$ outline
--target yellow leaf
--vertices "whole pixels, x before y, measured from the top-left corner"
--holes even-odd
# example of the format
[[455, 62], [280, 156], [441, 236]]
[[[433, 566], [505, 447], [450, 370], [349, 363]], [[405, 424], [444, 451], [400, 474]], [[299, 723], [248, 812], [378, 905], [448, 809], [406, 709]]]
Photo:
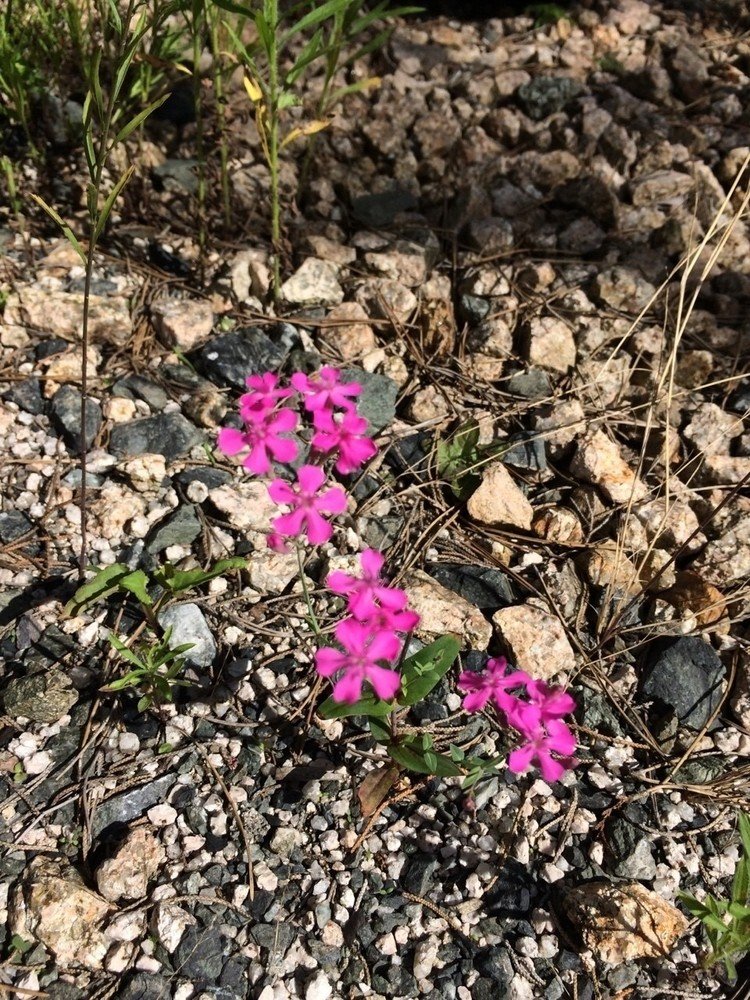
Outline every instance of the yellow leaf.
[[248, 76], [244, 76], [244, 85], [249, 98], [254, 103], [256, 103], [262, 99], [262, 91], [258, 84]]
[[330, 124], [330, 120], [319, 120], [314, 120], [292, 129], [284, 138], [279, 148], [283, 148], [296, 139], [300, 137], [314, 134], [323, 130]]

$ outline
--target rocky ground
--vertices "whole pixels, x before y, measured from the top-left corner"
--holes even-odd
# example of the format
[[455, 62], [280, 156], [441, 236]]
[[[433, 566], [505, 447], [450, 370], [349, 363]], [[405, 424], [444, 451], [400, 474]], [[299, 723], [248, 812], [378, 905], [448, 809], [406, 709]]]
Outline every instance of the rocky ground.
[[[741, 6], [593, 1], [570, 6], [569, 18], [537, 26], [532, 15], [454, 21], [436, 15], [399, 22], [389, 44], [355, 72], [383, 78], [370, 95], [350, 97], [316, 145], [310, 181], [289, 224], [283, 305], [273, 313], [263, 216], [267, 186], [256, 130], [239, 98], [231, 104], [233, 208], [238, 232], [200, 254], [194, 223], [194, 132], [162, 123], [138, 149], [138, 180], [109, 232], [95, 268], [88, 422], [91, 563], [206, 565], [229, 555], [249, 555], [248, 569], [217, 578], [170, 611], [174, 640], [195, 642], [176, 703], [139, 712], [136, 697], [98, 691], [121, 670], [105, 635], [135, 628], [135, 611], [118, 600], [66, 618], [80, 539], [80, 316], [83, 272], [75, 253], [40, 218], [5, 219], [0, 336], [0, 481], [0, 651], [4, 669], [0, 765], [0, 906], [7, 921], [0, 988], [9, 995], [138, 1000], [334, 998], [713, 998], [747, 995], [747, 969], [733, 985], [718, 968], [701, 969], [702, 931], [675, 902], [678, 890], [726, 897], [739, 853], [736, 812], [746, 807], [750, 749], [749, 643], [750, 482], [750, 232], [746, 215], [750, 145], [750, 23]], [[422, 617], [422, 641], [451, 630], [462, 637], [464, 665], [500, 650], [533, 675], [568, 683], [576, 699], [580, 765], [558, 785], [508, 773], [485, 780], [470, 799], [457, 779], [403, 780], [374, 821], [363, 818], [357, 789], [377, 761], [359, 724], [321, 721], [295, 559], [265, 549], [268, 509], [263, 487], [215, 450], [216, 428], [230, 424], [247, 373], [314, 368], [323, 359], [357, 375], [381, 453], [354, 486], [352, 505], [332, 540], [306, 567], [312, 588], [364, 546], [380, 546]], [[504, 739], [490, 714], [467, 718], [451, 675], [412, 721], [503, 753]], [[80, 207], [80, 158], [68, 150], [54, 160], [56, 205], [66, 215]], [[475, 420], [469, 477], [446, 467], [436, 446]], [[25, 187], [49, 194], [51, 179], [35, 164], [18, 160]], [[285, 165], [285, 190], [294, 189], [304, 151]], [[315, 591], [320, 618], [332, 624], [338, 611]]]

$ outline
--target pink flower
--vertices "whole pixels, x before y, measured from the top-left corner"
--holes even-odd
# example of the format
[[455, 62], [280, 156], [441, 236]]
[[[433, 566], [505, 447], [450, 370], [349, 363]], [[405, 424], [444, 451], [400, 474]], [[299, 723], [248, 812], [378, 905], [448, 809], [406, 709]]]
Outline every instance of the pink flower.
[[279, 400], [286, 398], [292, 394], [292, 390], [288, 388], [277, 388], [278, 382], [278, 377], [272, 373], [267, 372], [262, 374], [252, 375], [246, 379], [246, 385], [253, 390], [240, 398], [240, 412], [244, 419], [248, 419], [247, 414], [263, 412], [274, 408]]
[[343, 414], [338, 421], [329, 410], [316, 410], [313, 418], [316, 431], [310, 442], [315, 449], [325, 454], [338, 450], [338, 458], [335, 464], [336, 471], [344, 475], [354, 472], [377, 453], [377, 445], [367, 434], [367, 420], [350, 411]]
[[361, 394], [362, 388], [358, 383], [341, 383], [340, 378], [340, 371], [336, 368], [329, 366], [323, 366], [319, 372], [309, 377], [303, 373], [299, 372], [292, 375], [290, 380], [293, 387], [302, 394], [305, 408], [309, 411], [314, 412], [326, 409], [331, 411], [335, 406], [347, 410], [354, 410], [356, 404], [349, 398]]
[[384, 555], [373, 549], [366, 549], [360, 554], [361, 577], [356, 577], [341, 571], [334, 571], [327, 576], [326, 586], [335, 593], [347, 597], [349, 610], [354, 617], [361, 621], [369, 620], [379, 605], [385, 609], [395, 612], [400, 612], [405, 608], [408, 599], [405, 591], [389, 587], [380, 576], [384, 563]]
[[388, 700], [394, 697], [400, 686], [400, 678], [398, 672], [380, 665], [381, 661], [393, 661], [400, 653], [400, 641], [394, 633], [385, 631], [374, 631], [368, 626], [349, 618], [339, 623], [335, 631], [337, 640], [344, 648], [344, 652], [328, 647], [320, 648], [315, 655], [316, 670], [321, 676], [330, 677], [337, 673], [341, 675], [334, 685], [332, 697], [335, 701], [351, 704], [360, 699], [364, 681], [369, 681], [379, 699]]
[[269, 471], [271, 459], [284, 463], [293, 461], [297, 454], [297, 443], [292, 439], [280, 436], [285, 432], [289, 432], [295, 429], [297, 422], [297, 416], [291, 409], [282, 409], [277, 412], [269, 411], [247, 411], [243, 414], [246, 424], [244, 431], [226, 427], [218, 432], [218, 448], [226, 454], [233, 455], [249, 448], [250, 453], [242, 463], [251, 473], [263, 475]]
[[266, 544], [269, 549], [280, 554], [286, 554], [290, 552], [290, 547], [281, 535], [276, 532], [270, 532], [266, 538]]
[[[566, 771], [576, 765], [572, 757], [576, 744], [575, 737], [566, 724], [558, 719], [550, 719], [545, 727], [541, 726], [531, 733], [527, 733], [528, 741], [510, 753], [508, 759], [508, 768], [515, 773], [524, 773], [534, 762], [538, 764], [543, 778], [547, 781], [558, 781]], [[560, 756], [561, 760], [552, 756], [553, 753]]]
[[295, 537], [304, 533], [309, 543], [315, 545], [328, 541], [332, 537], [333, 527], [320, 513], [337, 514], [343, 512], [346, 508], [347, 501], [345, 491], [340, 487], [333, 487], [323, 490], [325, 472], [318, 466], [304, 465], [297, 472], [297, 490], [279, 478], [269, 485], [268, 490], [271, 499], [292, 508], [290, 512], [275, 518], [271, 522], [276, 535], [287, 537]]
[[522, 671], [516, 671], [506, 674], [507, 660], [503, 657], [489, 659], [484, 672], [465, 671], [460, 674], [457, 684], [461, 690], [469, 692], [464, 699], [463, 706], [466, 711], [473, 712], [483, 709], [490, 699], [501, 711], [506, 711], [516, 699], [507, 693], [507, 689], [526, 684], [532, 680], [529, 675]]

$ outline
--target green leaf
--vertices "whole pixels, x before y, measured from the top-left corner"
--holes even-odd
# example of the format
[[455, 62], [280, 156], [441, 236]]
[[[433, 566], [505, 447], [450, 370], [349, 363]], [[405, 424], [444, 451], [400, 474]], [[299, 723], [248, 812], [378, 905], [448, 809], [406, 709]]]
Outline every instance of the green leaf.
[[374, 739], [378, 742], [388, 744], [391, 739], [391, 732], [390, 727], [377, 717], [371, 716], [369, 719], [369, 725], [370, 731]]
[[146, 665], [140, 657], [139, 657], [114, 634], [110, 632], [107, 637], [110, 643], [119, 654], [128, 662], [140, 670], [146, 670]]
[[402, 685], [398, 700], [400, 706], [411, 706], [424, 699], [450, 668], [458, 655], [460, 644], [454, 636], [449, 635], [441, 637], [406, 660], [402, 665]]
[[134, 131], [158, 108], [171, 96], [171, 91], [151, 103], [143, 109], [128, 123], [122, 128], [115, 138], [114, 144], [122, 142]]
[[214, 5], [228, 12], [233, 13], [248, 18], [252, 16], [252, 13], [250, 5], [244, 6], [231, 0], [210, 0]]
[[466, 500], [480, 483], [480, 476], [473, 470], [482, 461], [482, 454], [478, 445], [480, 430], [477, 421], [472, 419], [458, 429], [449, 439], [437, 441], [437, 465], [440, 476], [448, 481], [454, 494], [460, 500]]
[[750, 872], [747, 858], [743, 857], [738, 863], [735, 870], [732, 886], [732, 903], [737, 904], [746, 904], [750, 890]]
[[144, 675], [144, 670], [135, 670], [129, 672], [121, 677], [104, 686], [100, 689], [102, 692], [113, 693], [132, 687], [136, 687], [142, 682]]
[[431, 751], [421, 752], [413, 744], [406, 742], [388, 745], [387, 750], [390, 756], [399, 764], [408, 770], [420, 773], [432, 774], [443, 777], [457, 776], [462, 774], [461, 770], [448, 756], [441, 754], [436, 754]]
[[130, 568], [124, 564], [116, 563], [97, 571], [94, 577], [78, 588], [73, 597], [66, 605], [64, 610], [66, 615], [75, 616], [92, 603], [103, 600], [118, 589], [122, 579], [130, 574]]
[[353, 704], [335, 702], [331, 696], [323, 702], [318, 710], [318, 714], [325, 719], [335, 719], [359, 715], [379, 717], [383, 717], [391, 713], [396, 707], [394, 703], [377, 699], [374, 694], [369, 693]]
[[152, 702], [152, 699], [150, 695], [143, 695], [139, 700], [137, 704], [137, 709], [139, 712], [143, 712], [147, 710], [150, 706]]
[[738, 817], [738, 824], [744, 852], [746, 858], [750, 859], [750, 816], [746, 813], [740, 813]]
[[158, 583], [173, 593], [177, 593], [200, 586], [230, 570], [247, 567], [247, 559], [243, 557], [232, 557], [218, 561], [207, 570], [197, 569], [182, 571], [177, 571], [169, 562], [155, 572], [154, 576]]
[[61, 217], [54, 208], [47, 203], [38, 194], [31, 192], [30, 196], [58, 225], [70, 243], [73, 248], [78, 254], [85, 266], [87, 262], [87, 255], [82, 246], [70, 227]]
[[750, 906], [742, 904], [733, 901], [729, 905], [727, 911], [732, 917], [738, 920], [744, 920], [750, 916]]
[[459, 747], [453, 744], [449, 747], [451, 759], [458, 763], [462, 763], [465, 759], [465, 752]]
[[289, 28], [287, 30], [281, 40], [280, 47], [286, 46], [293, 37], [310, 27], [312, 27], [329, 18], [339, 10], [346, 6], [347, 0], [328, 0], [320, 6], [316, 6]]
[[121, 579], [118, 584], [118, 589], [123, 589], [133, 594], [141, 604], [148, 607], [153, 605], [153, 601], [149, 595], [147, 589], [150, 582], [149, 578], [143, 570], [138, 569], [128, 574]]

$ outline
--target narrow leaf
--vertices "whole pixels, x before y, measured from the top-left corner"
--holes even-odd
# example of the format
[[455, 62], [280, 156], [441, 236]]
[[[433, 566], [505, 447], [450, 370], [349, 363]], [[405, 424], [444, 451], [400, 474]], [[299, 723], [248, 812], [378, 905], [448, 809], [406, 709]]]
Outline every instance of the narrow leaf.
[[67, 223], [65, 223], [56, 210], [49, 205], [36, 193], [31, 193], [31, 197], [59, 226], [73, 248], [78, 254], [85, 266], [88, 259], [86, 253], [70, 227]]
[[149, 594], [147, 589], [150, 582], [148, 577], [144, 571], [139, 569], [130, 573], [119, 581], [118, 587], [133, 594], [142, 605], [151, 606], [153, 602]]
[[402, 665], [402, 688], [397, 701], [401, 706], [411, 706], [424, 699], [434, 688], [449, 669], [458, 655], [460, 644], [454, 636], [449, 635], [441, 637], [406, 660]]
[[380, 700], [372, 694], [368, 694], [353, 704], [335, 702], [331, 696], [323, 702], [318, 710], [318, 714], [325, 719], [335, 719], [359, 715], [381, 717], [388, 715], [395, 708], [394, 703]]
[[124, 564], [116, 563], [97, 571], [96, 575], [77, 589], [74, 595], [65, 607], [65, 615], [76, 615], [90, 604], [105, 598], [117, 590], [122, 579], [130, 573], [129, 567]]
[[366, 818], [373, 815], [379, 806], [385, 799], [398, 778], [399, 773], [398, 768], [391, 765], [384, 764], [368, 773], [363, 780], [357, 790], [362, 816]]
[[93, 236], [94, 243], [97, 242], [105, 226], [115, 202], [121, 192], [132, 177], [135, 172], [135, 166], [130, 165], [119, 179], [105, 201], [99, 214]]
[[126, 661], [140, 670], [144, 669], [145, 665], [141, 659], [131, 650], [113, 633], [108, 633], [108, 640], [115, 649]]
[[326, 128], [331, 123], [327, 120], [315, 120], [294, 128], [285, 136], [280, 145], [280, 149], [285, 148], [289, 143], [302, 136], [308, 136], [319, 132]]
[[230, 570], [243, 568], [247, 566], [247, 560], [243, 557], [232, 557], [218, 561], [207, 570], [197, 569], [182, 571], [177, 571], [168, 563], [154, 574], [155, 578], [161, 585], [175, 593], [198, 587]]
[[391, 739], [391, 731], [389, 726], [380, 718], [372, 716], [369, 719], [369, 726], [371, 734], [376, 741], [382, 743], [389, 743]]
[[115, 139], [115, 143], [119, 143], [125, 140], [134, 131], [158, 108], [171, 96], [171, 91], [151, 103], [143, 109], [127, 124], [120, 130]]

